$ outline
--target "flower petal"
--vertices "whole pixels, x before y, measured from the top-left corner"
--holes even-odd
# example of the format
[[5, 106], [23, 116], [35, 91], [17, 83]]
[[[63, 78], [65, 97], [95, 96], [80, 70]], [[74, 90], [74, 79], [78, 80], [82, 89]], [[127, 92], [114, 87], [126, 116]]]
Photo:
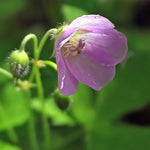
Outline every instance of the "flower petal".
[[72, 74], [67, 67], [61, 55], [62, 54], [56, 53], [56, 58], [58, 73], [58, 82], [59, 92], [63, 94], [64, 95], [71, 95], [75, 93], [78, 87], [78, 82], [77, 80]]
[[89, 29], [97, 28], [98, 29], [110, 29], [114, 28], [114, 25], [106, 18], [102, 16], [98, 15], [84, 15], [80, 17], [79, 17], [72, 22], [68, 27], [71, 28], [69, 27], [74, 27], [83, 28], [88, 30]]
[[[95, 45], [100, 48], [98, 49], [103, 49], [103, 51], [105, 51], [110, 54], [113, 58], [115, 62], [115, 64], [117, 64], [122, 61], [125, 57], [127, 52], [127, 40], [125, 36], [121, 33], [114, 29], [111, 29], [107, 30], [97, 30], [93, 32], [86, 32], [83, 34], [81, 34], [77, 36], [75, 35], [78, 34], [78, 30], [75, 34], [72, 38], [72, 39], [77, 37], [78, 38], [84, 38], [86, 41], [87, 45]], [[92, 52], [95, 53], [95, 51]]]
[[60, 52], [61, 47], [73, 36], [77, 29], [78, 28], [70, 28], [67, 30], [63, 30], [61, 34], [59, 35], [58, 36], [56, 43], [56, 51], [59, 52]]
[[75, 77], [76, 78], [81, 82], [91, 87], [96, 90], [99, 90], [105, 85], [112, 80], [115, 74], [115, 66], [108, 66], [110, 67], [103, 66], [96, 62], [92, 60], [86, 55], [82, 53], [80, 53], [73, 57], [67, 57], [65, 60], [68, 67], [71, 72]]
[[98, 63], [103, 66], [108, 66], [106, 67], [111, 66], [115, 66], [115, 64], [116, 66], [115, 61], [111, 54], [102, 47], [92, 44], [87, 43], [83, 49], [81, 51], [82, 55], [84, 55], [88, 57], [89, 60], [90, 58], [90, 60], [95, 62]]

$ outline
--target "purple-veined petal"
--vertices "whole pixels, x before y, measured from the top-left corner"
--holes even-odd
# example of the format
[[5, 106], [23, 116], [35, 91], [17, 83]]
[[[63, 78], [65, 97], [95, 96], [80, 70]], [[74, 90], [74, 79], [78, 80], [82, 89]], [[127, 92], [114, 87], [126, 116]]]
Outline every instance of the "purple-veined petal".
[[80, 17], [79, 17], [72, 22], [68, 27], [68, 28], [77, 27], [81, 29], [81, 28], [84, 29], [88, 29], [86, 30], [90, 29], [92, 30], [93, 28], [100, 29], [110, 29], [114, 28], [114, 25], [106, 18], [102, 16], [98, 15], [84, 15]]
[[115, 66], [108, 66], [110, 67], [100, 65], [100, 64], [92, 60], [87, 56], [82, 53], [80, 53], [73, 57], [67, 57], [65, 60], [68, 67], [71, 72], [75, 77], [77, 79], [81, 82], [91, 87], [96, 90], [99, 90], [105, 85], [112, 80], [115, 74]]
[[84, 55], [90, 59], [90, 60], [95, 62], [103, 66], [115, 66], [115, 61], [111, 54], [102, 47], [98, 46], [94, 44], [92, 44], [86, 43], [85, 47], [81, 50], [82, 55]]
[[[96, 30], [93, 32], [86, 32], [82, 34], [79, 33], [83, 33], [80, 30], [75, 33], [74, 36], [72, 36], [71, 40], [74, 41], [76, 41], [80, 39], [80, 38], [84, 38], [87, 44], [87, 49], [89, 49], [88, 46], [90, 47], [91, 44], [91, 47], [95, 45], [97, 47], [97, 51], [99, 46], [99, 50], [104, 49], [102, 50], [107, 52], [105, 53], [109, 53], [112, 56], [115, 63], [116, 64], [117, 64], [122, 61], [125, 57], [127, 52], [127, 40], [125, 36], [121, 33], [114, 29], [110, 29], [108, 30]], [[93, 54], [97, 54], [98, 53], [93, 50]]]
[[56, 58], [58, 73], [58, 82], [59, 92], [63, 94], [64, 95], [71, 95], [75, 93], [78, 87], [78, 81], [72, 74], [67, 67], [60, 53], [56, 53]]

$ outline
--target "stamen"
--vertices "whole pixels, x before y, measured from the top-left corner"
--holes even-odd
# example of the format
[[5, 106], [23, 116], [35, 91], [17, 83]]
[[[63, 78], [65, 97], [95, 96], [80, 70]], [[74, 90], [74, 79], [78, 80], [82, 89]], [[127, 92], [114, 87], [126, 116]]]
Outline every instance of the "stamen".
[[69, 49], [68, 49], [63, 53], [63, 57], [66, 58], [68, 55], [69, 57], [70, 52], [71, 53]]
[[85, 45], [85, 39], [80, 39], [78, 44], [76, 48], [70, 49], [70, 51], [80, 51], [80, 49], [82, 49]]
[[62, 46], [65, 48], [70, 48], [74, 45], [71, 43], [66, 43]]
[[73, 44], [68, 42], [69, 43], [65, 43], [63, 46], [62, 50], [64, 51], [63, 56], [65, 58], [71, 54], [72, 56], [76, 56], [77, 54], [81, 52], [81, 50], [85, 45], [85, 39], [81, 38], [83, 39], [79, 39], [79, 41], [76, 47], [74, 48], [73, 49]]

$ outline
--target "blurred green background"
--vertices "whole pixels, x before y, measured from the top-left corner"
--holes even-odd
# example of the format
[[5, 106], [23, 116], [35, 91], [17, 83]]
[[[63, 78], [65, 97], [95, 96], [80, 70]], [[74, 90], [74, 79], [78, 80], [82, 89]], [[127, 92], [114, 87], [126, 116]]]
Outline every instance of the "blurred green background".
[[[74, 19], [84, 14], [99, 14], [108, 18], [115, 24], [117, 30], [121, 31], [127, 36], [128, 42], [128, 58], [123, 62], [117, 66], [115, 79], [111, 82], [99, 92], [94, 91], [90, 88], [81, 83], [77, 93], [72, 96], [73, 101], [68, 109], [64, 113], [59, 109], [54, 102], [52, 94], [53, 89], [57, 87], [57, 74], [52, 68], [48, 67], [41, 69], [41, 76], [44, 85], [46, 112], [49, 117], [49, 126], [51, 130], [51, 150], [139, 150], [150, 150], [150, 106], [149, 102], [150, 98], [150, 0], [63, 0], [0, 0], [0, 67], [9, 70], [8, 63], [8, 58], [11, 51], [17, 49], [25, 35], [29, 33], [34, 33], [40, 39], [47, 30], [54, 27], [58, 27], [65, 22], [69, 23]], [[30, 116], [28, 107], [27, 98], [23, 90], [17, 91], [12, 84], [12, 81], [0, 73], [0, 150], [31, 150], [30, 148], [27, 127], [27, 123]], [[41, 121], [40, 116], [41, 106], [36, 96], [36, 91], [32, 90], [32, 106], [35, 119], [36, 131], [39, 143], [42, 139], [41, 132]], [[49, 59], [53, 45], [53, 41], [48, 40], [43, 50], [41, 58]], [[19, 144], [10, 141], [8, 132], [12, 130], [13, 127], [19, 138]], [[32, 43], [28, 43], [26, 50], [31, 58], [32, 56]]]

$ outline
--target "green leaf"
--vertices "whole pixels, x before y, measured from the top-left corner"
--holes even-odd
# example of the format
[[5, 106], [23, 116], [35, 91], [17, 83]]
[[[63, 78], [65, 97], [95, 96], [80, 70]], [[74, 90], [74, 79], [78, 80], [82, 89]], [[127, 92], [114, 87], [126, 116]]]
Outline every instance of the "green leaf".
[[[69, 5], [75, 6], [75, 7], [83, 9], [88, 11], [89, 12], [94, 12], [96, 9], [99, 3], [99, 0], [88, 0], [84, 1], [78, 0], [64, 0], [65, 3]], [[77, 13], [73, 11], [72, 10], [71, 14]]]
[[72, 96], [74, 100], [74, 102], [70, 109], [71, 109], [72, 112], [74, 117], [75, 117], [78, 123], [83, 124], [87, 126], [90, 126], [92, 121], [94, 117], [94, 111], [93, 106], [94, 98], [92, 92], [93, 92], [87, 85], [81, 84], [80, 84], [79, 88], [76, 93]]
[[2, 96], [0, 98], [1, 98], [0, 105], [0, 131], [5, 130], [11, 127], [17, 126], [22, 124], [28, 119], [29, 115], [29, 113], [27, 101], [23, 91], [19, 90], [15, 90], [17, 89], [12, 85], [8, 84], [9, 85], [6, 85], [2, 91]]
[[[61, 125], [66, 125], [73, 126], [75, 123], [73, 119], [69, 115], [67, 112], [62, 112], [56, 105], [53, 99], [47, 99], [49, 100], [45, 100], [45, 112], [52, 120], [53, 124], [58, 126]], [[36, 99], [32, 101], [32, 107], [37, 111], [41, 112], [41, 104], [39, 100], [37, 99]]]
[[133, 29], [128, 30], [130, 29], [124, 31], [125, 35], [127, 36], [128, 42], [129, 51], [133, 51], [133, 54], [137, 52], [141, 52], [141, 53], [145, 52], [150, 53], [149, 48], [150, 50], [150, 41], [149, 43], [150, 39], [149, 41], [150, 37], [150, 30], [142, 31], [144, 30], [140, 30], [137, 28], [138, 29], [134, 28], [131, 28]]
[[101, 90], [97, 98], [97, 105], [95, 111], [95, 120], [93, 121], [93, 125], [87, 137], [88, 150], [98, 149], [109, 150], [131, 150], [135, 149], [137, 150], [146, 149], [150, 149], [149, 142], [150, 129], [145, 127], [144, 128], [136, 126], [121, 123], [117, 122], [121, 117], [131, 111], [136, 110], [142, 106], [143, 106], [149, 101], [150, 95], [150, 68], [150, 53], [137, 53], [130, 58], [125, 66], [121, 66], [121, 65], [117, 67], [117, 72], [114, 80]]
[[0, 142], [0, 149], [3, 150], [20, 150], [22, 149], [18, 147], [5, 142], [1, 141]]
[[[80, 8], [73, 6], [65, 4], [63, 6], [62, 4], [61, 11], [65, 19], [65, 21], [70, 22], [77, 18], [78, 17], [82, 16], [83, 15], [87, 14], [88, 13], [84, 10]], [[73, 12], [75, 13], [72, 13]]]
[[108, 120], [112, 120], [116, 119], [129, 111], [136, 109], [144, 105], [149, 101], [150, 95], [150, 68], [150, 54], [146, 53], [140, 54], [136, 53], [135, 55], [131, 57], [125, 66], [119, 66], [117, 69], [116, 75], [114, 80], [104, 88], [101, 90], [98, 97], [97, 116], [104, 118]]
[[148, 128], [144, 128], [132, 126], [127, 126], [121, 125], [123, 126], [114, 125], [110, 125], [104, 128], [105, 127], [100, 124], [104, 124], [99, 122], [97, 123], [96, 121], [96, 128], [93, 128], [93, 131], [88, 135], [87, 142], [87, 146], [88, 146], [87, 150], [100, 150], [98, 149], [107, 150], [140, 150], [144, 149], [146, 150], [150, 149], [149, 141], [150, 129]]

